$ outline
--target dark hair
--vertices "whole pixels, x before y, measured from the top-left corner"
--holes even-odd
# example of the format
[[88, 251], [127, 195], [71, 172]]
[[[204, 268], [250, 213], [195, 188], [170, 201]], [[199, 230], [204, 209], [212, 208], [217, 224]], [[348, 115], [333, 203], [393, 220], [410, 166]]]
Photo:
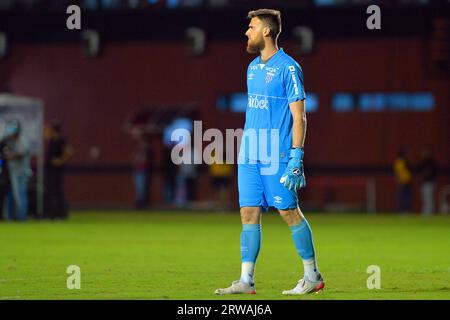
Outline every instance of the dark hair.
[[257, 9], [259, 10], [250, 11], [248, 14], [248, 19], [251, 19], [256, 17], [263, 21], [267, 24], [270, 29], [270, 34], [273, 39], [276, 39], [281, 32], [281, 12], [277, 10], [269, 9]]

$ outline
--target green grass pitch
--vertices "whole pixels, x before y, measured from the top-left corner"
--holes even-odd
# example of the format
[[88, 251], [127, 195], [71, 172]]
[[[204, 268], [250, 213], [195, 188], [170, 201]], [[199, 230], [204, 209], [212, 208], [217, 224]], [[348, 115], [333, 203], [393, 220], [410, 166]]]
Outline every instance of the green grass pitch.
[[[288, 297], [281, 295], [282, 290], [291, 289], [302, 275], [303, 268], [294, 248], [289, 229], [276, 213], [266, 213], [263, 217], [263, 242], [256, 270], [256, 295], [214, 296], [215, 288], [227, 286], [240, 275], [240, 254], [239, 250], [240, 220], [237, 212], [233, 214], [176, 212], [124, 212], [73, 212], [70, 220], [65, 222], [31, 221], [24, 223], [2, 222], [0, 226], [0, 299], [224, 299], [450, 299], [450, 217], [438, 216], [427, 219], [417, 216], [321, 214], [306, 214], [313, 230], [320, 269], [326, 281], [325, 291], [317, 294]], [[67, 275], [66, 270], [69, 265], [78, 265], [81, 270], [81, 290], [69, 290], [66, 286]], [[369, 290], [366, 285], [368, 265], [378, 265], [381, 269], [381, 289]]]

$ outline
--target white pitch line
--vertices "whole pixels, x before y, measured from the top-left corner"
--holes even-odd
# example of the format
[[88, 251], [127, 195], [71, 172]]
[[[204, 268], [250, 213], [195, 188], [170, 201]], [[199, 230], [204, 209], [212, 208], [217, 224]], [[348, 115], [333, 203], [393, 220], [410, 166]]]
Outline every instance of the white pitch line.
[[50, 277], [44, 277], [26, 278], [6, 278], [0, 279], [0, 282], [19, 281], [24, 281], [39, 280], [50, 279], [61, 278], [61, 276], [54, 276]]

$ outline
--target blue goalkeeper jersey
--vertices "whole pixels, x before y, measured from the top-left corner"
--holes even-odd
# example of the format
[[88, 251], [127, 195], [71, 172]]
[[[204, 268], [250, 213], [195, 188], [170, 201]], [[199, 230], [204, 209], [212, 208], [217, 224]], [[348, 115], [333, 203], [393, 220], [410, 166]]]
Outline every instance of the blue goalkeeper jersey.
[[298, 100], [305, 100], [305, 95], [303, 81], [303, 73], [300, 65], [281, 48], [266, 63], [262, 63], [259, 55], [249, 64], [247, 72], [248, 104], [246, 110], [246, 117], [243, 136], [239, 155], [240, 161], [281, 162], [288, 162], [289, 150], [292, 146], [292, 131], [293, 121], [289, 104]]

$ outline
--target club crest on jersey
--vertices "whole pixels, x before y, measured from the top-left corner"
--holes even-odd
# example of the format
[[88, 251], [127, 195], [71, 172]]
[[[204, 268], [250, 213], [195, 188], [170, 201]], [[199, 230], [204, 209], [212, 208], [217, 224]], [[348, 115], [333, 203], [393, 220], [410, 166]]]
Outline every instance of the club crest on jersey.
[[265, 81], [266, 83], [270, 83], [272, 81], [275, 74], [271, 72], [267, 72], [266, 74]]
[[248, 80], [253, 80], [255, 76], [255, 74], [254, 73], [250, 73], [248, 76]]

